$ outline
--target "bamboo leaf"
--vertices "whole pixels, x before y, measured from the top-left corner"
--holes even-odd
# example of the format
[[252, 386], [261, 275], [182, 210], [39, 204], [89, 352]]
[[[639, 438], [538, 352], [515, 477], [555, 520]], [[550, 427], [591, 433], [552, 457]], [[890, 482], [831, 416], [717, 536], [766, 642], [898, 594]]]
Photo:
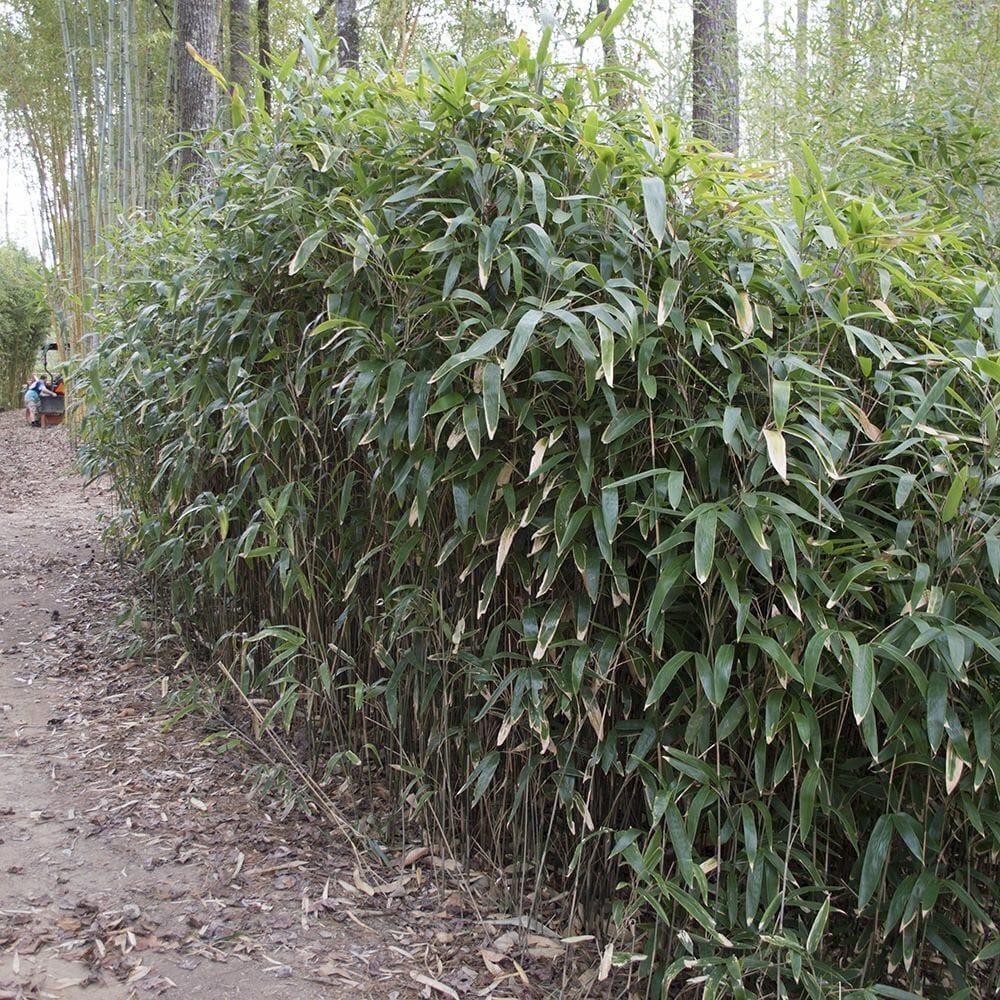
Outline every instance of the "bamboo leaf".
[[815, 954], [822, 940], [830, 913], [831, 903], [831, 897], [827, 895], [814, 920], [806, 939], [806, 951], [810, 954]]
[[681, 667], [691, 659], [693, 652], [689, 651], [681, 651], [672, 656], [660, 669], [649, 688], [644, 707], [648, 708], [659, 700]]
[[942, 743], [947, 704], [948, 681], [946, 676], [941, 670], [931, 675], [927, 687], [927, 715], [926, 722], [928, 739], [932, 751], [936, 753]]
[[634, 0], [621, 0], [610, 12], [604, 24], [600, 26], [599, 31], [603, 38], [608, 38], [624, 17], [633, 4]]
[[531, 181], [532, 193], [532, 197], [539, 225], [544, 227], [546, 223], [547, 209], [547, 191], [544, 179], [536, 172], [531, 171], [528, 175]]
[[785, 380], [775, 380], [772, 385], [772, 411], [775, 426], [779, 432], [783, 429], [788, 414], [791, 384]]
[[492, 441], [496, 433], [499, 421], [501, 391], [501, 368], [495, 363], [491, 362], [484, 367], [482, 379], [484, 408], [484, 416], [488, 439]]
[[538, 323], [543, 317], [541, 310], [529, 309], [522, 316], [515, 327], [503, 366], [502, 373], [504, 378], [508, 378], [519, 362]]
[[662, 244], [666, 230], [666, 189], [662, 177], [656, 176], [644, 176], [641, 182], [647, 223], [658, 245]]
[[317, 230], [302, 240], [288, 267], [288, 275], [296, 275], [305, 265], [312, 254], [329, 232], [328, 227]]
[[764, 429], [762, 433], [765, 439], [768, 455], [772, 466], [783, 481], [787, 482], [787, 461], [785, 439], [780, 430], [774, 429]]
[[858, 912], [862, 911], [874, 894], [883, 875], [892, 832], [890, 817], [884, 814], [876, 821], [867, 845], [862, 864], [858, 895]]
[[941, 512], [941, 518], [944, 523], [950, 522], [956, 515], [962, 498], [970, 467], [964, 466], [952, 482], [945, 499]]
[[657, 325], [661, 327], [665, 324], [674, 305], [680, 286], [680, 281], [671, 277], [664, 279], [658, 302], [657, 315]]
[[851, 679], [852, 707], [853, 713], [856, 723], [860, 725], [870, 710], [874, 693], [876, 681], [874, 663], [870, 645], [859, 645], [855, 643], [852, 650], [853, 656]]
[[678, 866], [684, 880], [690, 885], [695, 881], [691, 842], [683, 819], [675, 803], [671, 802], [665, 810], [665, 818], [670, 839], [673, 846]]
[[817, 792], [820, 780], [822, 776], [821, 772], [818, 768], [814, 767], [807, 772], [800, 789], [799, 806], [799, 832], [800, 840], [804, 845], [811, 830]]
[[694, 541], [694, 553], [695, 573], [699, 583], [706, 583], [711, 572], [714, 556], [714, 551], [717, 521], [717, 511], [710, 510], [697, 519], [695, 526]]

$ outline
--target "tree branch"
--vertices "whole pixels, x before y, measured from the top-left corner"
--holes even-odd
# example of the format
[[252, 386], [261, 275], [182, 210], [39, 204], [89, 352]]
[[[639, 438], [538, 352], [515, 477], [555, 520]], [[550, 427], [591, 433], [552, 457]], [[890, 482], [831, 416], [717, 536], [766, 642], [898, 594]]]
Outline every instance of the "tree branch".
[[161, 14], [170, 31], [173, 32], [173, 25], [167, 13], [163, 8], [161, 0], [153, 0], [157, 9]]

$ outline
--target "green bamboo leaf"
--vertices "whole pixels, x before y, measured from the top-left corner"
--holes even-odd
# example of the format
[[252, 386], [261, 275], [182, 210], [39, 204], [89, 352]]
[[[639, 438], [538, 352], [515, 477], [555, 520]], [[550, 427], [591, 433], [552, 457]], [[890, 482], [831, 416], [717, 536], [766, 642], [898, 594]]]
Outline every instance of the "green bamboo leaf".
[[465, 792], [474, 781], [475, 785], [472, 798], [472, 806], [480, 801], [487, 790], [498, 768], [501, 758], [501, 753], [495, 750], [486, 754], [473, 771], [468, 780], [459, 791]]
[[974, 958], [972, 962], [977, 963], [987, 961], [1000, 957], [1000, 936], [985, 946]]
[[973, 730], [977, 758], [982, 765], [987, 765], [991, 758], [993, 743], [990, 719], [984, 706], [980, 705], [974, 707], [972, 712]]
[[985, 539], [985, 543], [988, 559], [993, 576], [994, 581], [1000, 582], [1000, 538], [988, 534]]
[[515, 327], [503, 366], [502, 373], [504, 378], [508, 377], [518, 364], [538, 323], [544, 315], [539, 309], [529, 309], [522, 316]]
[[407, 420], [408, 442], [411, 449], [415, 446], [420, 437], [424, 417], [426, 412], [430, 389], [427, 373], [419, 373], [414, 379], [408, 401], [408, 415]]
[[764, 429], [763, 432], [770, 461], [773, 467], [783, 481], [787, 482], [787, 463], [785, 439], [780, 430], [774, 429]]
[[996, 360], [980, 357], [976, 357], [973, 363], [975, 367], [988, 376], [991, 380], [1000, 382], [1000, 364]]
[[492, 328], [480, 336], [466, 349], [453, 355], [447, 360], [435, 371], [430, 380], [432, 384], [439, 381], [449, 374], [473, 361], [479, 360], [494, 352], [497, 347], [507, 339], [509, 331], [498, 328]]
[[880, 997], [884, 997], [888, 1000], [925, 1000], [925, 997], [907, 990], [882, 984], [878, 984], [871, 988], [871, 992], [876, 996]]
[[752, 807], [745, 803], [741, 808], [741, 813], [744, 836], [744, 843], [751, 872], [756, 868], [758, 851], [758, 833]]
[[892, 833], [891, 821], [889, 815], [883, 815], [877, 820], [870, 836], [863, 860], [858, 891], [858, 912], [862, 911], [874, 894], [882, 877], [885, 865]]
[[773, 337], [773, 314], [772, 309], [767, 305], [759, 302], [754, 304], [754, 309], [757, 319], [758, 324], [768, 337]]
[[658, 176], [644, 176], [641, 182], [642, 186], [647, 223], [658, 245], [662, 245], [666, 230], [666, 191], [663, 178]]
[[787, 380], [775, 380], [772, 385], [772, 408], [775, 426], [779, 432], [783, 429], [788, 414], [791, 385]]
[[656, 629], [659, 616], [667, 596], [682, 578], [686, 561], [677, 556], [672, 556], [664, 561], [658, 576], [657, 582], [651, 595], [645, 623], [645, 630], [647, 635], [652, 635]]
[[613, 542], [617, 531], [619, 512], [619, 499], [618, 488], [607, 486], [601, 489], [601, 507], [604, 526], [609, 542]]
[[811, 150], [804, 141], [800, 141], [799, 146], [805, 163], [808, 168], [814, 183], [818, 189], [822, 189], [823, 185], [823, 176], [815, 157]]
[[609, 13], [607, 19], [599, 29], [602, 38], [608, 38], [624, 17], [633, 4], [634, 0], [621, 0]]
[[681, 651], [672, 656], [660, 669], [649, 688], [644, 706], [647, 709], [658, 701], [680, 669], [693, 655], [693, 651]]
[[694, 536], [694, 553], [695, 575], [700, 583], [706, 583], [711, 572], [714, 556], [715, 539], [717, 526], [717, 511], [709, 510], [696, 520]]
[[392, 411], [400, 389], [405, 368], [405, 361], [399, 359], [390, 366], [386, 382], [386, 388], [383, 398], [383, 415], [386, 419]]
[[807, 773], [801, 784], [799, 800], [799, 834], [800, 840], [804, 845], [811, 829], [817, 792], [822, 773], [819, 768], [812, 767]]
[[802, 675], [785, 650], [773, 637], [751, 633], [744, 635], [742, 641], [747, 644], [760, 648], [770, 659], [776, 668], [784, 684], [790, 678], [802, 684]]
[[810, 954], [815, 954], [823, 937], [830, 912], [831, 904], [831, 897], [828, 895], [819, 909], [808, 934], [806, 941], [806, 951]]
[[944, 725], [947, 708], [948, 680], [943, 671], [938, 671], [930, 676], [927, 687], [927, 735], [932, 750], [935, 754], [940, 747], [943, 737]]
[[722, 431], [724, 443], [731, 448], [735, 440], [742, 416], [741, 409], [730, 406], [725, 409], [724, 413]]
[[478, 407], [475, 400], [471, 400], [463, 406], [462, 421], [466, 439], [475, 458], [480, 458], [481, 432], [479, 420]]
[[657, 315], [657, 325], [661, 327], [666, 323], [675, 302], [680, 286], [680, 281], [671, 277], [664, 279], [658, 302]]
[[647, 421], [648, 417], [647, 412], [640, 410], [631, 410], [621, 409], [608, 424], [601, 436], [601, 442], [607, 445], [621, 438], [638, 425]]
[[752, 335], [754, 328], [754, 317], [753, 308], [748, 293], [744, 291], [734, 294], [733, 298], [737, 321], [738, 328], [748, 337]]
[[874, 694], [876, 678], [872, 651], [870, 645], [860, 645], [855, 642], [850, 644], [853, 656], [851, 678], [852, 700], [852, 709], [856, 723], [860, 725], [870, 710]]
[[923, 863], [922, 829], [913, 817], [905, 813], [893, 813], [892, 820], [894, 828], [917, 861]]
[[958, 751], [955, 743], [949, 738], [946, 746], [945, 767], [945, 784], [947, 794], [952, 794], [959, 785], [966, 762]]
[[576, 42], [577, 46], [582, 46], [595, 35], [596, 35], [606, 20], [608, 11], [601, 11], [593, 18], [588, 23], [583, 30], [577, 37]]
[[944, 523], [950, 522], [956, 515], [962, 498], [969, 472], [969, 466], [964, 466], [952, 482], [945, 499], [941, 512], [941, 518]]
[[680, 872], [685, 881], [690, 885], [695, 881], [692, 847], [683, 818], [675, 803], [671, 802], [665, 810], [665, 818], [668, 831]]
[[729, 685], [735, 658], [735, 650], [732, 644], [727, 643], [720, 646], [715, 655], [712, 667], [712, 687], [708, 694], [710, 701], [715, 708], [719, 708], [723, 704]]
[[532, 655], [534, 660], [538, 660], [542, 658], [554, 638], [566, 607], [566, 602], [562, 600], [553, 603], [547, 609], [540, 625], [535, 647]]
[[501, 371], [498, 364], [491, 362], [484, 367], [482, 378], [484, 409], [484, 416], [488, 439], [492, 441], [496, 433], [499, 421], [501, 390]]
[[815, 633], [810, 639], [807, 645], [801, 661], [804, 686], [808, 694], [812, 692], [818, 673], [819, 664], [822, 653], [830, 633], [824, 630]]
[[895, 496], [895, 505], [897, 509], [901, 509], [906, 502], [916, 482], [916, 476], [910, 472], [900, 475], [897, 485]]
[[536, 172], [529, 172], [532, 190], [532, 197], [539, 225], [544, 227], [546, 223], [547, 209], [547, 191], [544, 178]]
[[314, 251], [328, 234], [328, 227], [317, 230], [302, 240], [288, 267], [288, 275], [296, 275], [305, 265]]
[[615, 345], [613, 332], [606, 324], [598, 322], [601, 365], [604, 380], [610, 388], [614, 386], [614, 363]]
[[732, 948], [733, 944], [727, 937], [718, 931], [716, 922], [707, 909], [687, 892], [664, 878], [656, 882], [661, 891], [667, 896], [672, 899], [694, 919], [711, 937], [725, 948]]

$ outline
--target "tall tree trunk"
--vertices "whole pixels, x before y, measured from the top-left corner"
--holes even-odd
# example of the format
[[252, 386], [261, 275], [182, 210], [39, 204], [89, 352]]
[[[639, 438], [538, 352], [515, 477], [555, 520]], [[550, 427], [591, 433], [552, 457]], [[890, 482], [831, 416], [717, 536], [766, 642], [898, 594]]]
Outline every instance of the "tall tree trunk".
[[831, 50], [831, 58], [836, 60], [839, 56], [837, 50], [839, 46], [848, 43], [850, 23], [852, 19], [852, 5], [851, 0], [830, 0], [828, 10]]
[[[620, 66], [620, 63], [616, 40], [613, 31], [601, 35], [605, 67], [609, 69]], [[623, 81], [620, 75], [614, 73], [609, 80], [613, 89], [610, 99], [611, 107], [620, 108], [624, 105]], [[609, 12], [609, 0], [597, 0], [596, 7], [597, 14]]]
[[796, 84], [800, 89], [804, 86], [808, 65], [808, 0], [797, 0], [796, 11], [795, 56], [795, 68], [797, 77]]
[[250, 66], [246, 59], [250, 53], [250, 7], [249, 0], [230, 0], [229, 13], [229, 79], [232, 84], [240, 86], [246, 92], [250, 79]]
[[265, 111], [270, 114], [272, 107], [272, 82], [268, 72], [272, 63], [270, 35], [270, 19], [269, 0], [257, 0], [257, 25], [259, 57], [258, 61], [264, 72], [262, 76], [262, 87]]
[[[204, 60], [215, 66], [220, 62], [218, 44], [221, 19], [221, 0], [177, 0], [176, 36], [178, 51], [178, 99], [180, 131], [197, 139], [215, 124], [218, 98], [217, 83], [211, 76], [187, 51], [187, 45], [192, 46]], [[196, 161], [197, 157], [194, 148], [188, 148], [182, 153], [182, 168]]]
[[739, 85], [738, 40], [736, 0], [693, 0], [692, 65], [692, 96], [693, 126], [695, 135], [709, 141], [723, 151], [737, 152], [739, 144]]
[[337, 27], [339, 38], [338, 54], [340, 66], [357, 68], [359, 64], [359, 26], [358, 22], [356, 0], [336, 0]]

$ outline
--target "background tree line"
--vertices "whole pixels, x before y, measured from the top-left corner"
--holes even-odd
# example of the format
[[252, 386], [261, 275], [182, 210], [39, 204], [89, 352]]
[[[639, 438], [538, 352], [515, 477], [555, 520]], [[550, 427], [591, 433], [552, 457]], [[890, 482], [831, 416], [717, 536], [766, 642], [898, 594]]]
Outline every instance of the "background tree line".
[[[691, 132], [722, 149], [781, 164], [794, 157], [803, 137], [821, 157], [876, 175], [904, 172], [913, 157], [941, 156], [948, 164], [941, 181], [977, 215], [985, 215], [997, 146], [997, 92], [1000, 79], [1000, 22], [996, 0], [797, 0], [793, 8], [765, 0], [633, 0], [559, 0], [550, 11], [537, 0], [370, 0], [142, 0], [7, 0], [0, 8], [0, 98], [6, 132], [37, 175], [44, 250], [53, 266], [53, 301], [72, 349], [84, 348], [93, 285], [104, 258], [102, 236], [118, 217], [150, 208], [171, 195], [168, 181], [200, 157], [195, 143], [168, 159], [169, 148], [182, 134], [197, 137], [215, 124], [227, 95], [190, 52], [223, 71], [227, 79], [271, 108], [275, 99], [268, 74], [272, 66], [301, 54], [299, 30], [310, 17], [325, 34], [339, 33], [340, 64], [407, 67], [432, 50], [450, 49], [467, 58], [498, 37], [537, 33], [543, 20], [554, 23], [553, 45], [562, 56], [608, 66], [606, 99], [617, 106], [642, 102], [691, 122]], [[612, 27], [577, 45], [581, 30], [600, 13]], [[878, 157], [866, 150], [887, 147]]]

